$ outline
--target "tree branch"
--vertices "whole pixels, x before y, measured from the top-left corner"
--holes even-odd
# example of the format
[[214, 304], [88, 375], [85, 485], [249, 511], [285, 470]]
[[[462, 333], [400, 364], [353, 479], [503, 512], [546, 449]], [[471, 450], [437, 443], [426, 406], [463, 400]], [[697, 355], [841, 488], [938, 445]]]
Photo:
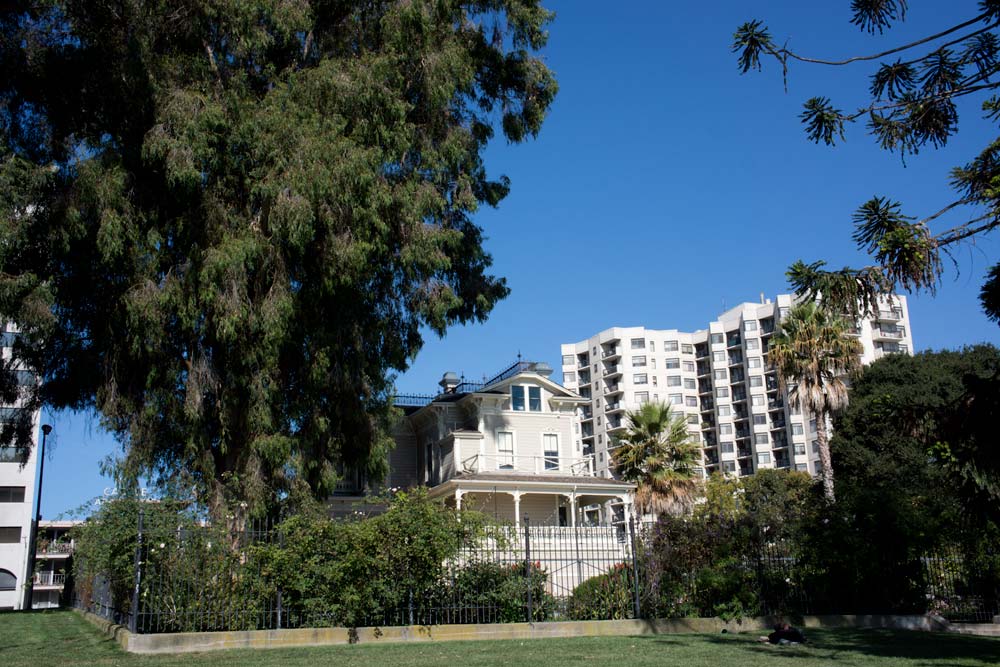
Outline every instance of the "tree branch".
[[[786, 48], [778, 50], [768, 49], [769, 52], [780, 60], [791, 58], [803, 62], [834, 66], [842, 66], [856, 62], [877, 60], [889, 55], [895, 54], [943, 37], [970, 26], [989, 17], [985, 13], [946, 30], [905, 45], [875, 54], [864, 56], [858, 56], [838, 61], [832, 61], [801, 56]], [[963, 41], [967, 36], [956, 41]]]

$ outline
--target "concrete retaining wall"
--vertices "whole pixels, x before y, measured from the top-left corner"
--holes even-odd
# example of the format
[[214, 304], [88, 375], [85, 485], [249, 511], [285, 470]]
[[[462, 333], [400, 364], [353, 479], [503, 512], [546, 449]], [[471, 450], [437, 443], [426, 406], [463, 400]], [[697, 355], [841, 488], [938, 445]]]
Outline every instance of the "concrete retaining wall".
[[[728, 622], [715, 618], [597, 621], [454, 625], [347, 628], [324, 628], [134, 635], [122, 626], [116, 625], [87, 612], [78, 612], [127, 650], [133, 653], [180, 653], [242, 648], [269, 648], [315, 646], [363, 643], [389, 643], [413, 641], [445, 641], [499, 639], [529, 639], [592, 636], [627, 636], [680, 633], [717, 633], [725, 629], [730, 632], [761, 632], [771, 629], [779, 618], [761, 617]], [[843, 615], [839, 616], [810, 616], [790, 619], [803, 628], [859, 627], [900, 629], [926, 631], [946, 631], [950, 629], [947, 622], [932, 616]]]

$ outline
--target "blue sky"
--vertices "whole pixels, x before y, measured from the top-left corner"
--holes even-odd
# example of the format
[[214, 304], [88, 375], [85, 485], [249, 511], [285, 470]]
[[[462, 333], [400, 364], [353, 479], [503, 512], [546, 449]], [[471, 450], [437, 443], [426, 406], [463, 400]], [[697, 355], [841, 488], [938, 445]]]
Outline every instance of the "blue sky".
[[[850, 25], [849, 0], [828, 2], [721, 0], [709, 5], [661, 1], [610, 3], [603, 0], [549, 0], [544, 4], [558, 12], [544, 56], [560, 82], [560, 92], [538, 139], [515, 147], [497, 140], [485, 157], [491, 174], [510, 176], [513, 191], [500, 207], [479, 213], [498, 274], [507, 277], [512, 293], [484, 324], [453, 329], [443, 340], [429, 334], [424, 349], [396, 385], [402, 393], [430, 393], [447, 369], [475, 378], [498, 371], [520, 354], [558, 366], [560, 343], [578, 341], [610, 326], [697, 329], [734, 304], [787, 291], [784, 269], [795, 260], [827, 259], [833, 267], [864, 262], [850, 241], [850, 215], [876, 193], [902, 201], [906, 212], [921, 218], [953, 200], [947, 181], [950, 168], [968, 161], [996, 134], [972, 103], [963, 108], [960, 133], [943, 151], [928, 149], [902, 163], [899, 157], [881, 152], [860, 125], [849, 129], [847, 142], [833, 149], [807, 142], [797, 117], [806, 98], [824, 94], [845, 111], [863, 104], [872, 66], [849, 68], [791, 67], [786, 95], [778, 67], [766, 64], [763, 73], [740, 75], [729, 49], [734, 28], [750, 18], [763, 18], [778, 41], [809, 55], [831, 57], [876, 52], [974, 16], [976, 0], [912, 0], [906, 23], [882, 36], [871, 36]], [[965, 247], [956, 256], [958, 270], [948, 265], [937, 296], [910, 295], [912, 333], [917, 349], [952, 348], [983, 341], [1000, 343], [1000, 328], [982, 316], [976, 296], [986, 270], [1000, 258], [999, 236]], [[45, 416], [55, 427], [53, 452], [47, 462], [42, 513], [51, 518], [101, 493], [112, 484], [99, 475], [98, 462], [116, 448], [94, 416], [63, 414]]]

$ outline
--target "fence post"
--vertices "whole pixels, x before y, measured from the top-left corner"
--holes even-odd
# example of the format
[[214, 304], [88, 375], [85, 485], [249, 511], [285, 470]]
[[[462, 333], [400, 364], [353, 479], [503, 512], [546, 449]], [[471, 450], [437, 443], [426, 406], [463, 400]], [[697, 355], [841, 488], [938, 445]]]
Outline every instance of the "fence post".
[[634, 618], [638, 619], [641, 618], [640, 598], [639, 588], [638, 563], [636, 544], [635, 523], [634, 517], [630, 517], [629, 522], [629, 527], [631, 547], [634, 597], [633, 601], [634, 607]]
[[140, 599], [140, 588], [142, 573], [142, 554], [144, 535], [144, 509], [140, 506], [138, 517], [138, 525], [137, 542], [134, 557], [134, 584], [131, 602], [131, 614], [129, 626], [130, 632], [136, 633], [138, 626], [138, 619]]
[[533, 623], [532, 575], [531, 568], [530, 541], [530, 521], [528, 517], [524, 517], [524, 524], [525, 554], [525, 572], [527, 580], [527, 608], [528, 624]]
[[[277, 587], [277, 629], [282, 629], [282, 587], [279, 583]], [[279, 530], [278, 535], [279, 545], [283, 550], [284, 546], [284, 536], [283, 532]]]

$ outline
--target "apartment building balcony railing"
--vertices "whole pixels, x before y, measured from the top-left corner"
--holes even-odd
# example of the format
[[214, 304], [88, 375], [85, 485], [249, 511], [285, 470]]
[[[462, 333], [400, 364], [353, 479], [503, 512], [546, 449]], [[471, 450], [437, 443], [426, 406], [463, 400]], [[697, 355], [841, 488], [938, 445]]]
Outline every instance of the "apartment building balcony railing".
[[66, 573], [50, 572], [36, 572], [33, 577], [33, 586], [64, 586], [66, 577]]
[[773, 318], [766, 319], [759, 320], [760, 331], [761, 329], [762, 334], [772, 334], [775, 330], [775, 324]]
[[626, 428], [625, 424], [621, 419], [615, 420], [611, 420], [609, 419], [607, 423], [607, 431], [609, 432], [621, 430]]
[[608, 403], [606, 409], [606, 414], [618, 413], [616, 412], [624, 411], [625, 407], [620, 401], [615, 401], [617, 402]]
[[620, 348], [616, 347], [604, 350], [601, 355], [603, 359], [607, 360], [617, 358], [621, 356]]
[[606, 397], [607, 396], [623, 393], [620, 385], [616, 383], [612, 385], [610, 384], [606, 384], [604, 393]]
[[595, 476], [593, 456], [575, 457], [568, 457], [544, 455], [540, 456], [497, 454], [476, 454], [462, 461], [462, 472], [475, 473], [501, 471], [513, 474], [522, 473], [562, 475], [588, 477]]
[[741, 345], [743, 339], [738, 334], [727, 337], [727, 347], [735, 347]]
[[779, 398], [780, 399], [775, 399], [768, 401], [768, 410], [774, 410], [781, 409], [785, 406], [783, 400]]
[[899, 339], [905, 338], [905, 330], [901, 328], [892, 330], [878, 329], [873, 332], [874, 338]]
[[74, 549], [74, 543], [71, 541], [58, 541], [45, 543], [40, 540], [37, 552], [39, 555], [52, 556], [70, 555]]
[[589, 365], [589, 357], [586, 355], [578, 356], [577, 362], [579, 367], [583, 368], [587, 368]]
[[604, 374], [605, 378], [608, 378], [622, 375], [622, 366], [618, 364], [614, 364], [612, 365], [606, 365], [604, 368]]
[[878, 319], [886, 321], [897, 321], [903, 319], [903, 313], [901, 308], [895, 308], [887, 310], [878, 310]]

